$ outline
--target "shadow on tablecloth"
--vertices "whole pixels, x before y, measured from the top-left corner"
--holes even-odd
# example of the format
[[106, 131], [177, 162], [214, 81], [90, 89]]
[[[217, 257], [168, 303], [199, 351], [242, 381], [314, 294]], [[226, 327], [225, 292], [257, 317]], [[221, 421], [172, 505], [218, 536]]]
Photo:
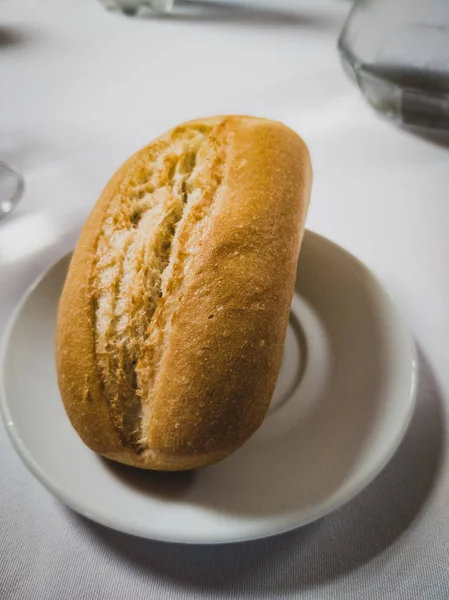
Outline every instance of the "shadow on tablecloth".
[[40, 35], [38, 30], [27, 27], [14, 25], [3, 26], [5, 25], [0, 25], [0, 50], [4, 48], [17, 47], [30, 44], [34, 39]]
[[355, 499], [339, 510], [315, 523], [287, 534], [260, 541], [209, 547], [180, 545], [148, 541], [117, 532], [87, 520], [68, 509], [64, 509], [88, 537], [112, 551], [120, 561], [135, 569], [139, 577], [151, 576], [174, 582], [192, 591], [205, 594], [216, 592], [232, 593], [233, 597], [246, 596], [261, 597], [268, 594], [289, 592], [315, 586], [352, 572], [382, 553], [393, 544], [417, 521], [432, 497], [432, 491], [438, 475], [444, 448], [445, 430], [442, 398], [437, 382], [425, 357], [420, 350], [419, 355], [419, 382], [416, 410], [409, 429], [397, 453], [380, 475]]
[[409, 135], [416, 136], [425, 141], [432, 144], [436, 145], [440, 147], [449, 149], [449, 129], [434, 129], [416, 126], [401, 126], [400, 129], [403, 132]]

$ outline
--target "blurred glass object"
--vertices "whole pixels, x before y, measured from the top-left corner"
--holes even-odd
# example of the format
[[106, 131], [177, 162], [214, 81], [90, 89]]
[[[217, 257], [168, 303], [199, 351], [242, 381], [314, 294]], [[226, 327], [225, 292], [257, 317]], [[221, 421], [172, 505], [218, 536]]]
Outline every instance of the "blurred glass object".
[[118, 10], [127, 14], [136, 14], [140, 8], [147, 8], [156, 13], [162, 13], [169, 12], [173, 7], [175, 0], [100, 0], [108, 9], [114, 10]]
[[356, 82], [367, 100], [376, 110], [402, 124], [449, 129], [449, 0], [358, 0], [353, 6], [340, 37], [338, 46], [345, 69]]
[[22, 195], [24, 187], [24, 182], [22, 177], [18, 171], [8, 164], [0, 161], [0, 219], [8, 215], [17, 205]]

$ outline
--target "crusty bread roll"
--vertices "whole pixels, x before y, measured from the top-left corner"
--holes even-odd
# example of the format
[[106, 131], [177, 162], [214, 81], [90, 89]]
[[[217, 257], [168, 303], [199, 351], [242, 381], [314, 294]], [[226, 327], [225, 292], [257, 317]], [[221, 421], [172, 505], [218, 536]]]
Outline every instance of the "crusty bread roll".
[[271, 399], [280, 366], [311, 182], [311, 169], [308, 151], [301, 137], [280, 123], [242, 116], [224, 116], [189, 122], [173, 129], [131, 157], [111, 179], [86, 222], [71, 261], [58, 312], [56, 352], [59, 387], [68, 416], [79, 435], [92, 450], [115, 461], [147, 469], [186, 470], [214, 463], [237, 449], [261, 425]]

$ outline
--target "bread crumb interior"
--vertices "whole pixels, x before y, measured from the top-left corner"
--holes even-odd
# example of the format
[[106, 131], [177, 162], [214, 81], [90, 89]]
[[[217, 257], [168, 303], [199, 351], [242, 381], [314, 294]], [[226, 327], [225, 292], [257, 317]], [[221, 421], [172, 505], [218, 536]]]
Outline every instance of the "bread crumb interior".
[[93, 282], [95, 302], [95, 349], [104, 391], [110, 404], [112, 418], [124, 444], [141, 451], [145, 449], [146, 435], [151, 417], [151, 403], [157, 372], [179, 298], [186, 273], [207, 227], [215, 198], [222, 179], [224, 164], [223, 147], [217, 134], [221, 124], [212, 123], [203, 125], [182, 126], [148, 147], [132, 161], [105, 213], [97, 245]]

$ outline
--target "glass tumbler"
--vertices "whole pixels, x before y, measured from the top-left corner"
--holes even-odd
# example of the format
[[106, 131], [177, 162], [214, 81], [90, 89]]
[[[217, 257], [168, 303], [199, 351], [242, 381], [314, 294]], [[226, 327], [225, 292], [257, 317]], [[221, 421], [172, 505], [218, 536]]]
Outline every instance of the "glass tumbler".
[[0, 219], [6, 216], [15, 208], [21, 197], [24, 189], [24, 182], [22, 177], [18, 171], [10, 165], [4, 162], [0, 161]]
[[339, 49], [345, 69], [356, 82], [364, 96], [373, 107], [385, 115], [404, 124], [449, 129], [449, 0], [356, 0], [339, 39]]
[[121, 11], [127, 14], [135, 14], [139, 9], [144, 7], [149, 9], [156, 13], [162, 13], [169, 12], [173, 7], [175, 0], [100, 0], [108, 9]]

